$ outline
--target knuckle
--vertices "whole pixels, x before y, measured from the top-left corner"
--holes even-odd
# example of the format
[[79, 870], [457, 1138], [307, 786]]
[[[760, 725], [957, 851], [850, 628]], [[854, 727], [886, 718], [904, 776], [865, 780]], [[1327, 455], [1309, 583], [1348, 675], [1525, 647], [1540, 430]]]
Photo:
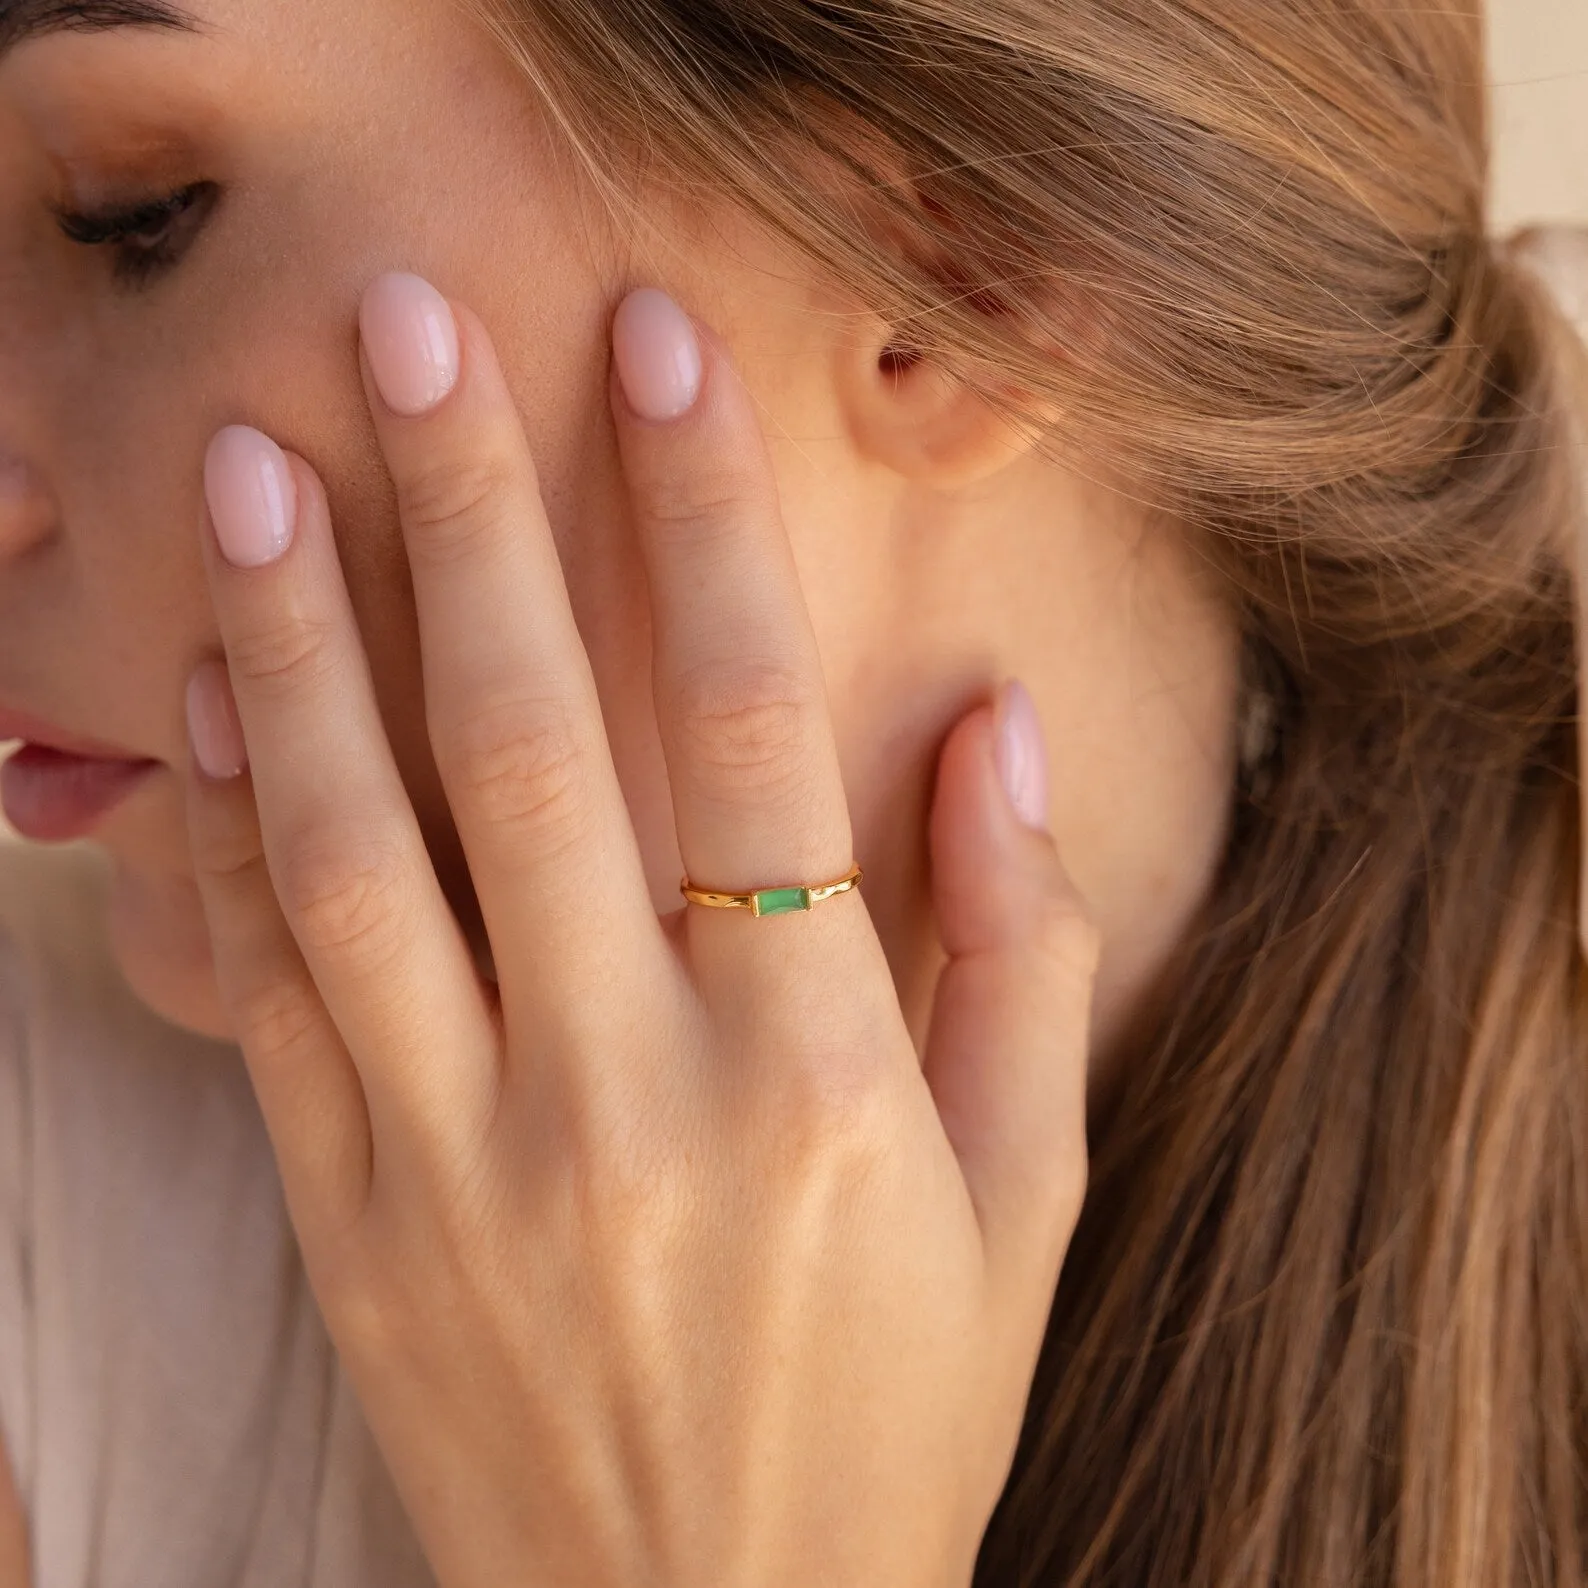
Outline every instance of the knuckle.
[[620, 1154], [606, 1149], [586, 1153], [577, 1165], [575, 1185], [583, 1222], [590, 1229], [612, 1234], [623, 1232], [638, 1236], [673, 1225], [680, 1202], [678, 1181], [655, 1146], [647, 1145]]
[[668, 476], [649, 481], [644, 492], [644, 510], [654, 532], [663, 535], [668, 542], [684, 547], [712, 541], [736, 531], [747, 510], [747, 496], [734, 479], [724, 476], [702, 476], [697, 472], [687, 477]]
[[316, 1015], [298, 987], [279, 977], [259, 977], [233, 990], [231, 997], [232, 1014], [253, 1063], [268, 1065], [290, 1063], [320, 1033]]
[[577, 1247], [588, 1251], [595, 1245], [621, 1260], [621, 1268], [634, 1275], [665, 1269], [669, 1254], [700, 1216], [700, 1183], [690, 1172], [687, 1158], [674, 1136], [638, 1128], [620, 1133], [622, 1141], [601, 1132], [570, 1149], [563, 1162], [567, 1233]]
[[516, 476], [511, 462], [492, 453], [426, 462], [405, 475], [399, 493], [400, 513], [420, 554], [443, 559], [469, 554], [481, 534], [497, 524], [513, 494]]
[[589, 818], [587, 754], [569, 708], [560, 702], [513, 699], [478, 707], [461, 721], [436, 732], [438, 757], [472, 811], [493, 825], [548, 835], [554, 843], [581, 835]]
[[190, 826], [190, 848], [196, 881], [216, 887], [224, 894], [233, 893], [257, 880], [265, 868], [260, 834], [256, 824], [241, 820], [210, 820]]
[[389, 938], [394, 923], [399, 920], [407, 886], [399, 847], [378, 835], [329, 832], [288, 846], [277, 877], [277, 893], [298, 938], [311, 950], [368, 953]]
[[839, 1166], [853, 1172], [874, 1166], [887, 1154], [889, 1141], [898, 1128], [897, 1097], [873, 1048], [858, 1042], [805, 1048], [796, 1061], [785, 1067], [774, 1099], [773, 1137], [780, 1160], [798, 1179]]
[[297, 614], [277, 621], [256, 624], [245, 631], [228, 637], [226, 648], [229, 666], [234, 675], [288, 694], [310, 691], [327, 670], [334, 625], [325, 619]]
[[779, 661], [744, 661], [704, 664], [687, 671], [677, 686], [676, 723], [683, 750], [690, 763], [745, 787], [762, 789], [791, 777], [801, 760], [808, 723], [816, 705], [810, 686], [794, 667]]
[[622, 1081], [605, 1081], [560, 1095], [552, 1142], [535, 1156], [548, 1167], [565, 1230], [581, 1245], [591, 1241], [657, 1256], [701, 1215], [702, 1166], [710, 1163], [715, 1147], [712, 1107], [690, 1087], [686, 1098], [658, 1091], [641, 1094]]

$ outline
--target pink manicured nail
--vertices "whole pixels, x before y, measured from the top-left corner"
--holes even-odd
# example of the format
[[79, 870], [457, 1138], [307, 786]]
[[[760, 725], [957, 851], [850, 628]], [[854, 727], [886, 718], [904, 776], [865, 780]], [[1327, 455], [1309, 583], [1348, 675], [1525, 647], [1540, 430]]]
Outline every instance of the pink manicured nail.
[[234, 425], [223, 428], [211, 440], [203, 466], [206, 497], [217, 540], [227, 561], [245, 569], [270, 563], [283, 554], [292, 540], [296, 511], [296, 486], [284, 454], [275, 442], [252, 427]]
[[445, 297], [424, 279], [411, 273], [392, 272], [379, 277], [365, 290], [360, 309], [361, 338], [382, 401], [397, 415], [417, 417], [436, 406], [453, 389], [459, 374], [460, 354], [456, 320]]
[[616, 312], [612, 329], [613, 352], [619, 378], [630, 407], [641, 418], [658, 422], [677, 419], [694, 404], [703, 378], [700, 346], [688, 316], [667, 294], [655, 288], [640, 288], [626, 296]]
[[1046, 832], [1048, 825], [1048, 772], [1043, 732], [1032, 697], [1019, 680], [1011, 678], [1002, 696], [995, 735], [995, 758], [1000, 778], [1016, 813], [1026, 825]]
[[211, 659], [201, 662], [189, 679], [186, 694], [186, 707], [190, 742], [195, 760], [206, 776], [218, 780], [230, 779], [240, 774], [247, 766], [246, 746], [225, 662]]

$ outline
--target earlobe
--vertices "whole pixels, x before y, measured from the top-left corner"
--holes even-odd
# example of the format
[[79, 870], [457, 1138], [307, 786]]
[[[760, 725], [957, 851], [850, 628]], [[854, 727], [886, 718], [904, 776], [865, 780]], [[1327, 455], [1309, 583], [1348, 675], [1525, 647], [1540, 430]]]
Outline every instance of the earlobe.
[[854, 446], [861, 455], [912, 481], [943, 489], [964, 486], [991, 475], [1028, 454], [1040, 430], [1036, 423], [1023, 423], [996, 408], [940, 362], [891, 337], [879, 320], [861, 337], [840, 351], [839, 397]]

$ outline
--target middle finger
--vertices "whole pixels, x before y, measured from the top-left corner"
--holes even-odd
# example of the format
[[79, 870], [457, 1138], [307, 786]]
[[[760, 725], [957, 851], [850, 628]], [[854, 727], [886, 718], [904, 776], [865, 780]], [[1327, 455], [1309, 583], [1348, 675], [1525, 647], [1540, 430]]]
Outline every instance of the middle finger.
[[427, 726], [492, 944], [510, 1028], [517, 1007], [538, 1030], [578, 1027], [661, 960], [664, 944], [605, 734], [596, 687], [575, 621], [522, 425], [481, 322], [417, 276], [395, 273], [379, 277], [364, 294], [360, 322], [371, 410], [394, 486], [412, 574], [420, 630]]

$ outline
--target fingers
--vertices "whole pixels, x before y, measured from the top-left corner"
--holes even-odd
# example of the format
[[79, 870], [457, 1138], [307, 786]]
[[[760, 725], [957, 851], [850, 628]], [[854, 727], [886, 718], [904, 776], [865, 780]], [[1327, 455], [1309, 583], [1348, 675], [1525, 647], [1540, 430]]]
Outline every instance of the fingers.
[[372, 1150], [367, 1110], [358, 1074], [283, 918], [269, 878], [241, 733], [224, 663], [212, 659], [201, 664], [189, 682], [187, 704], [194, 758], [187, 780], [187, 816], [190, 845], [213, 948], [215, 977], [226, 1009], [230, 1010], [275, 1152], [290, 1209], [300, 1230], [311, 1230], [327, 1219], [350, 1223], [367, 1200]]
[[[1086, 1179], [1085, 1095], [1091, 1000], [1099, 947], [1097, 932], [1046, 831], [1046, 779], [1040, 731], [1028, 693], [1015, 684], [1000, 693], [997, 712], [981, 707], [959, 722], [944, 745], [930, 827], [935, 907], [949, 960], [939, 980], [922, 1068], [979, 1215], [993, 1281], [1023, 1296], [1034, 1324], [1046, 1319], [1059, 1266], [1080, 1210]], [[1001, 764], [1020, 800], [1017, 806], [1000, 775]]]
[[[324, 492], [313, 470], [256, 431], [235, 425], [219, 432], [206, 454], [205, 481], [211, 532], [204, 535], [205, 559], [249, 760], [269, 873], [285, 919], [332, 1020], [360, 1072], [375, 1138], [458, 1154], [479, 1131], [493, 1103], [498, 1076], [495, 1039], [477, 971], [438, 884], [384, 733], [334, 543]], [[245, 1046], [257, 1035], [246, 1028], [237, 1033]]]
[[416, 276], [393, 274], [376, 279], [363, 299], [360, 320], [371, 409], [394, 486], [412, 573], [420, 628], [429, 735], [499, 966], [510, 1027], [518, 1011], [538, 1024], [599, 1007], [661, 957], [663, 945], [637, 845], [611, 759], [594, 682], [571, 608], [523, 429], [481, 322]]
[[[650, 578], [654, 634], [654, 687], [681, 852], [692, 885], [724, 892], [836, 880], [852, 865], [852, 838], [819, 655], [781, 513], [767, 449], [748, 397], [719, 344], [661, 292], [643, 288], [624, 299], [613, 322], [613, 408], [625, 474]], [[692, 934], [722, 933], [737, 946], [745, 943], [745, 921], [738, 911], [693, 909]], [[831, 923], [855, 901], [841, 896], [820, 906]]]

